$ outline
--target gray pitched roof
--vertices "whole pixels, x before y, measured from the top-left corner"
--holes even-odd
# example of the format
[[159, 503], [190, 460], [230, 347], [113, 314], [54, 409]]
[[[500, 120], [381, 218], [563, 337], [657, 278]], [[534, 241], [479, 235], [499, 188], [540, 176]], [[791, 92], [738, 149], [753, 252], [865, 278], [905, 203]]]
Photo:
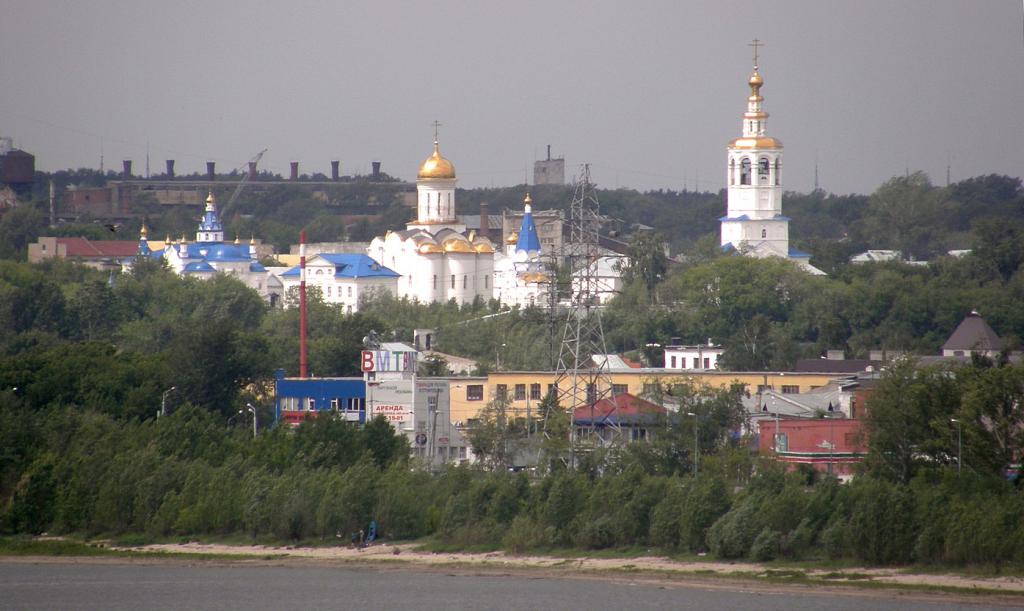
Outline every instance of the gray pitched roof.
[[942, 347], [943, 351], [951, 350], [962, 351], [1000, 351], [1003, 347], [1003, 342], [1000, 338], [976, 311], [972, 311], [964, 319], [951, 335], [947, 341]]

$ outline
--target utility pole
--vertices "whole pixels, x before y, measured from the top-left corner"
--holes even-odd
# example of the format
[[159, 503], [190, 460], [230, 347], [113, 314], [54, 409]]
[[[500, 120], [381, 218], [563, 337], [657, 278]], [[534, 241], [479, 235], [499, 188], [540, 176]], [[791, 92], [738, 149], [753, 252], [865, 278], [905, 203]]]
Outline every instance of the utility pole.
[[957, 446], [958, 452], [957, 454], [958, 458], [957, 462], [958, 472], [958, 478], [962, 471], [962, 433], [961, 420], [954, 418], [950, 419], [950, 423], [955, 423], [957, 428], [957, 438], [958, 442]]

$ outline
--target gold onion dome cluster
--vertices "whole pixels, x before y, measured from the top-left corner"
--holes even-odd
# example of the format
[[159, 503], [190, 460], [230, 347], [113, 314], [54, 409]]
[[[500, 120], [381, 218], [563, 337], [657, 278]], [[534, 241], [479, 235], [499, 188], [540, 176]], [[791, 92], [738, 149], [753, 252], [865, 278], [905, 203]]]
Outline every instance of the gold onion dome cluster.
[[455, 179], [455, 169], [451, 162], [440, 155], [438, 143], [435, 139], [432, 153], [422, 164], [417, 175], [419, 179]]

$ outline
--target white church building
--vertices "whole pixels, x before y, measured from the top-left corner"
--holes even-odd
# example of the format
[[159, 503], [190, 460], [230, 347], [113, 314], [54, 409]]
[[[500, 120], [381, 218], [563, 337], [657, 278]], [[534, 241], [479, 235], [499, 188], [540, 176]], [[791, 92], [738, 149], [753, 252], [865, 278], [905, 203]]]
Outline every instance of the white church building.
[[[224, 241], [224, 229], [217, 212], [214, 196], [211, 191], [205, 202], [204, 214], [198, 225], [194, 242], [189, 242], [185, 235], [173, 241], [168, 237], [163, 243], [151, 248], [146, 227], [141, 227], [138, 250], [138, 256], [164, 261], [177, 275], [208, 279], [219, 273], [232, 276], [258, 292], [263, 299], [273, 306], [279, 305], [284, 292], [281, 280], [269, 272], [258, 260], [256, 239], [251, 239], [248, 244], [242, 244], [237, 238], [231, 243]], [[132, 260], [123, 261], [122, 269], [126, 271], [131, 268]]]
[[490, 240], [472, 233], [466, 234], [466, 226], [458, 222], [455, 213], [455, 195], [456, 177], [454, 165], [440, 155], [438, 142], [435, 137], [433, 153], [422, 163], [417, 176], [417, 218], [408, 224], [405, 230], [389, 232], [372, 240], [366, 253], [377, 262], [398, 274], [397, 296], [425, 303], [454, 300], [459, 304], [471, 303], [478, 298], [489, 301], [493, 294], [494, 247]]
[[777, 139], [766, 134], [768, 113], [763, 110], [763, 97], [759, 94], [764, 82], [758, 70], [756, 52], [754, 69], [748, 81], [750, 92], [742, 124], [742, 136], [731, 141], [727, 148], [727, 214], [721, 218], [721, 245], [723, 249], [755, 257], [782, 257], [793, 261], [806, 271], [816, 275], [825, 275], [822, 271], [812, 266], [809, 261], [811, 255], [789, 247], [789, 218], [782, 214], [782, 197], [781, 164], [783, 144]]
[[528, 193], [524, 200], [524, 212], [519, 231], [510, 233], [506, 239], [504, 252], [495, 253], [494, 273], [495, 277], [494, 298], [504, 304], [523, 308], [533, 306], [545, 307], [548, 293], [549, 276], [546, 266], [541, 258], [541, 245], [532, 212], [532, 199]]

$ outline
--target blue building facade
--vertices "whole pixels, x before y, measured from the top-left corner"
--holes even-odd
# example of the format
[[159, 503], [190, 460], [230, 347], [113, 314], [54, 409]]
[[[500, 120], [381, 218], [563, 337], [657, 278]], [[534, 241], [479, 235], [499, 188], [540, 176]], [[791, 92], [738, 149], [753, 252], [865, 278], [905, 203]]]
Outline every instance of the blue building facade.
[[307, 418], [312, 417], [322, 412], [336, 413], [347, 421], [362, 423], [366, 421], [365, 406], [365, 383], [362, 377], [340, 378], [289, 378], [284, 376], [284, 371], [279, 369], [275, 373], [275, 422], [297, 425]]

